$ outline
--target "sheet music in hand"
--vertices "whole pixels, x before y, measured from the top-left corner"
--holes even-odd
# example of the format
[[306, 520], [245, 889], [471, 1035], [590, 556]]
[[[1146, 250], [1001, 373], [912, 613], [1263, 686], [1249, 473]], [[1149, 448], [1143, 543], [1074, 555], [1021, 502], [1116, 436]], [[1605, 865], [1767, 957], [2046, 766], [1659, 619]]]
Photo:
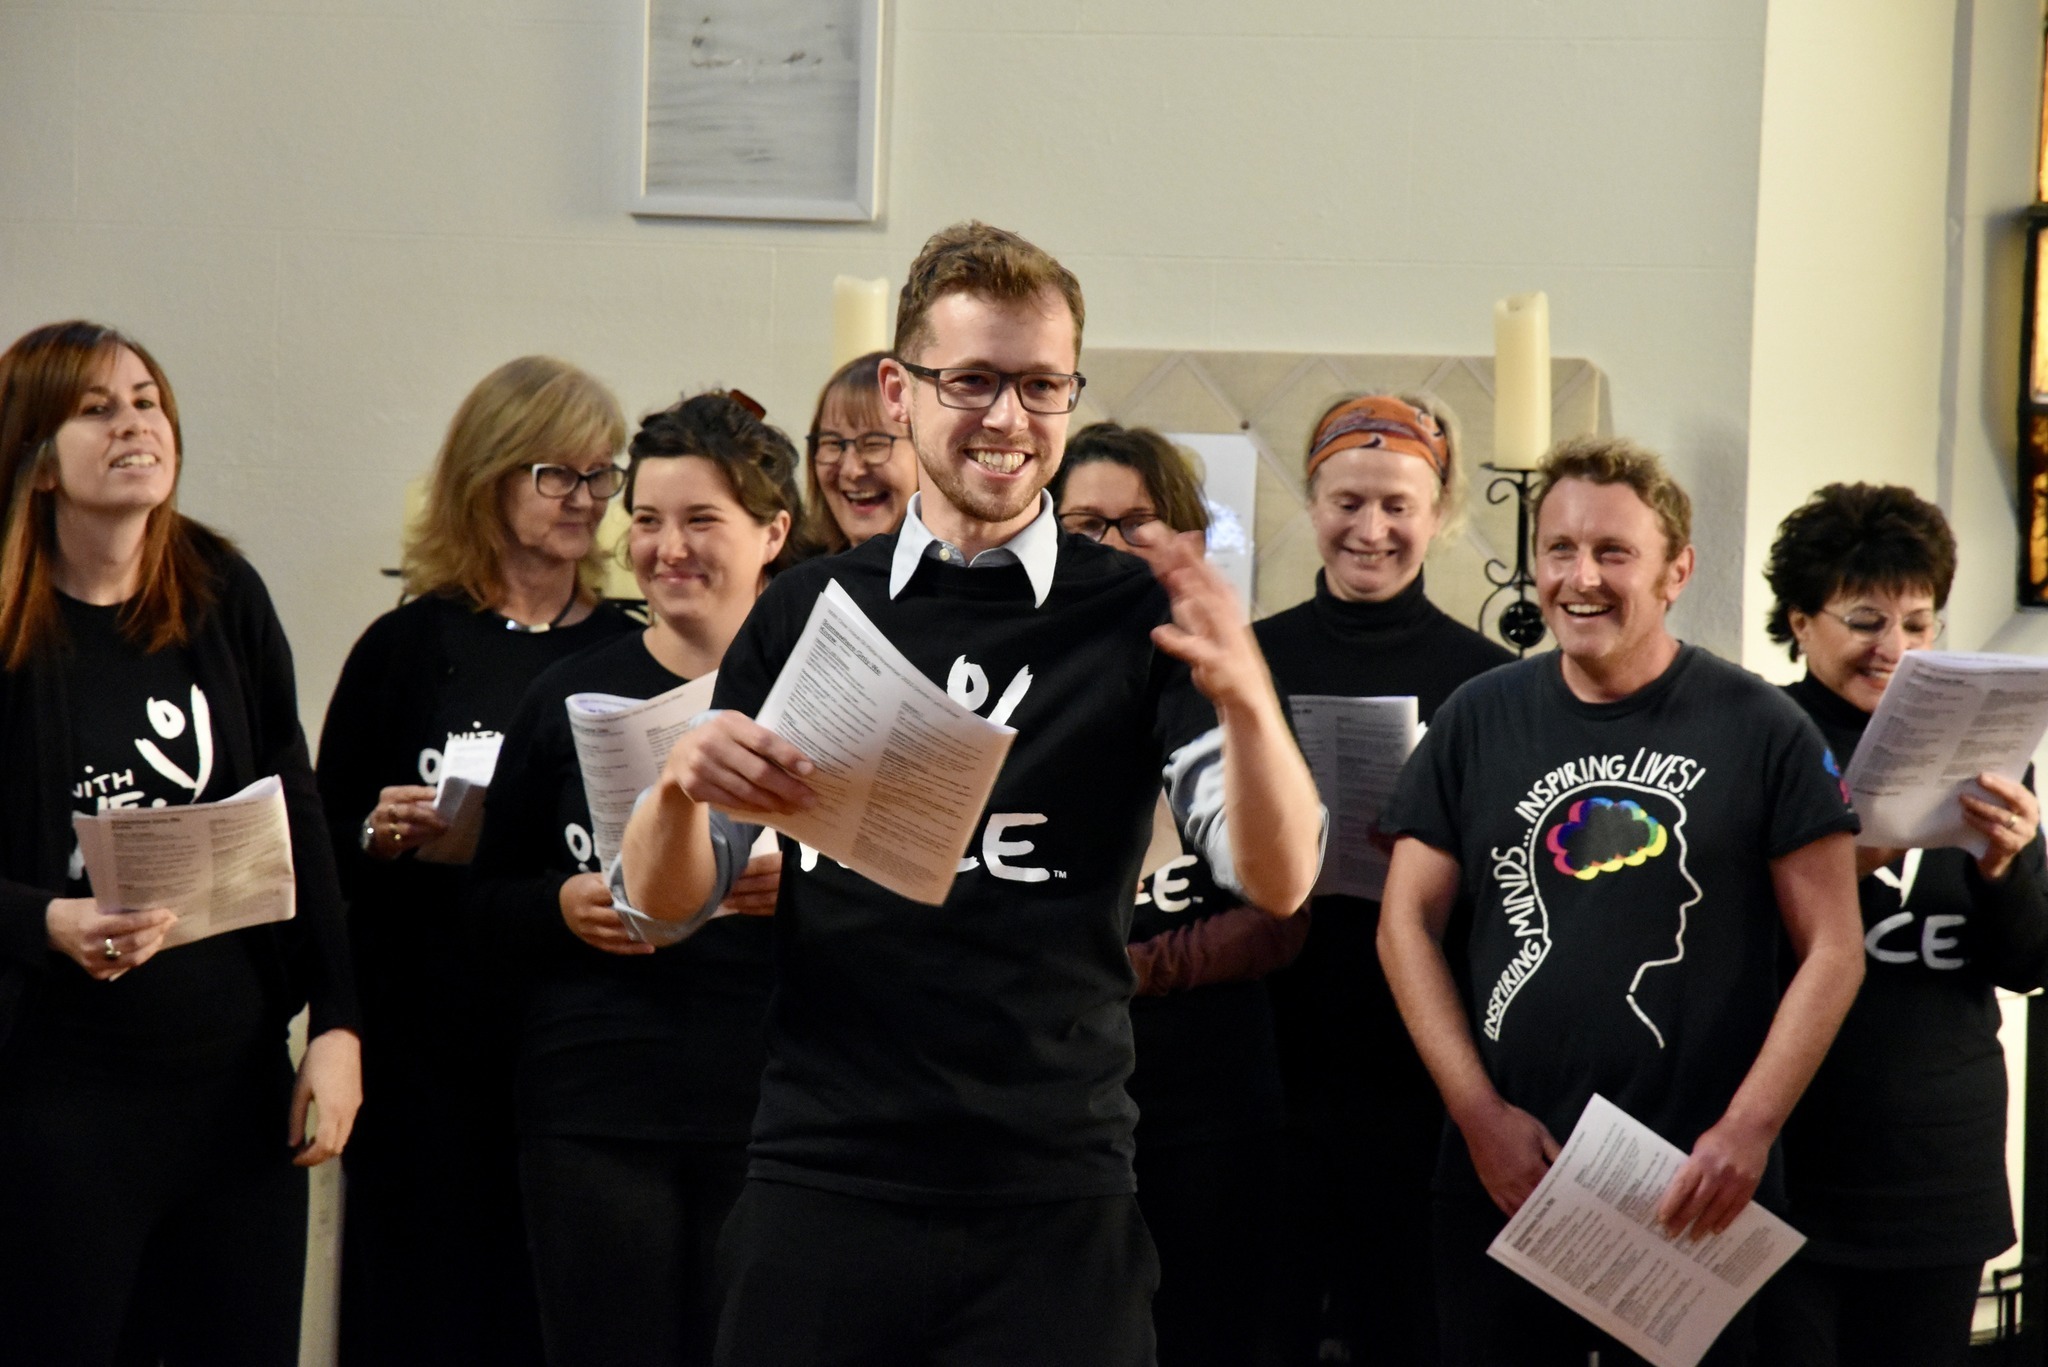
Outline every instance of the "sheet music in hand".
[[1694, 1367], [1739, 1310], [1805, 1242], [1804, 1236], [1753, 1200], [1722, 1233], [1698, 1240], [1667, 1234], [1655, 1219], [1656, 1206], [1687, 1155], [1603, 1097], [1595, 1093], [1543, 1179], [1488, 1248], [1488, 1254], [1658, 1367]]
[[1844, 779], [1862, 826], [1858, 844], [1891, 848], [1934, 848], [1957, 845], [1981, 857], [1988, 842], [1964, 819], [1958, 795], [1988, 796], [1974, 782], [1980, 772], [1991, 771], [2019, 781], [2048, 728], [2048, 660], [2007, 655], [1916, 650], [1905, 652], [1866, 728]]
[[1382, 896], [1390, 855], [1373, 841], [1377, 825], [1407, 759], [1419, 742], [1418, 701], [1414, 696], [1374, 697], [1295, 695], [1288, 700], [1296, 734], [1331, 821], [1326, 857], [1313, 891], [1317, 895], [1337, 894], [1377, 901]]
[[820, 797], [816, 806], [788, 817], [736, 811], [735, 818], [769, 825], [898, 894], [933, 906], [944, 902], [1016, 732], [968, 710], [926, 677], [887, 640], [835, 580], [826, 586], [755, 720], [792, 743], [817, 766], [806, 780]]
[[248, 926], [292, 919], [296, 911], [296, 885], [287, 812], [280, 780], [274, 776], [259, 780], [226, 799], [183, 806], [119, 808], [91, 814], [74, 813], [73, 824], [96, 901], [105, 911], [131, 911], [167, 907], [179, 914], [164, 943], [169, 948]]
[[569, 696], [565, 702], [592, 824], [592, 838], [599, 864], [609, 867], [618, 852], [626, 824], [638, 795], [657, 781], [671, 749], [694, 717], [709, 708], [717, 674], [713, 671], [649, 699], [637, 700], [604, 693], [585, 692]]

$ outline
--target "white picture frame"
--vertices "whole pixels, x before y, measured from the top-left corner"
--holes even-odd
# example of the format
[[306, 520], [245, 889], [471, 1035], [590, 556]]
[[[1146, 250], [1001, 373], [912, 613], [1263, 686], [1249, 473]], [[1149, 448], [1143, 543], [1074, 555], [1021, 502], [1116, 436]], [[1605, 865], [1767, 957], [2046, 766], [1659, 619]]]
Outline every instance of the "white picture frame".
[[644, 0], [640, 47], [641, 68], [630, 210], [634, 215], [868, 223], [879, 214], [885, 0]]

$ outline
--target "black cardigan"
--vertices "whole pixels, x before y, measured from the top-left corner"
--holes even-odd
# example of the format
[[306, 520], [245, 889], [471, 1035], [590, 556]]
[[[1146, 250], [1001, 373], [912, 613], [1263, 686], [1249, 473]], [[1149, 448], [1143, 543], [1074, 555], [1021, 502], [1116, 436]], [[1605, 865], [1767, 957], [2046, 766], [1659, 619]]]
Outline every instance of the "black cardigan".
[[[188, 648], [196, 680], [213, 702], [217, 765], [202, 800], [217, 800], [274, 773], [283, 781], [296, 871], [297, 913], [293, 920], [231, 932], [251, 937], [270, 1022], [281, 1030], [303, 1004], [312, 1003], [311, 1033], [357, 1026], [357, 1009], [335, 866], [298, 711], [291, 651], [266, 589], [256, 571], [220, 538], [189, 520], [186, 525], [214, 572], [216, 601], [197, 621]], [[39, 659], [17, 671], [0, 673], [0, 807], [9, 818], [0, 822], [0, 1043], [5, 1043], [33, 975], [79, 970], [66, 956], [48, 947], [45, 909], [51, 899], [63, 896], [75, 840], [67, 795], [75, 776], [70, 705], [60, 660]]]

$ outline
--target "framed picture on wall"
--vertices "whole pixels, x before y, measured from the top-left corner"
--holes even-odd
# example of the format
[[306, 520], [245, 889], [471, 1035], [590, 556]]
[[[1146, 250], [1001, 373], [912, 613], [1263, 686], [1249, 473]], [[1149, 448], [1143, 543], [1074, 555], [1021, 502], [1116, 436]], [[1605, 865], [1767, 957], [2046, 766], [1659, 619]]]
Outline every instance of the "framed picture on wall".
[[638, 146], [631, 209], [637, 215], [856, 222], [874, 220], [879, 208], [880, 108], [885, 0], [645, 0]]

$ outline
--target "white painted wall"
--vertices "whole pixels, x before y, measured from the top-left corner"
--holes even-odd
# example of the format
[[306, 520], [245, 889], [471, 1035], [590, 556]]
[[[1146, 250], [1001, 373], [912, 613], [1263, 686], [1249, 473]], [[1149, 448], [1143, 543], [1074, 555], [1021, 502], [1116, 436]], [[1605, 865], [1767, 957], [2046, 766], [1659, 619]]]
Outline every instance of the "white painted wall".
[[1734, 646], [1764, 9], [1756, 0], [1288, 0], [1049, 0], [1031, 7], [966, 0], [903, 0], [894, 11], [886, 219], [861, 227], [634, 221], [621, 210], [633, 86], [633, 0], [0, 0], [0, 335], [78, 313], [130, 327], [160, 354], [179, 389], [188, 436], [187, 508], [237, 536], [270, 580], [299, 655], [308, 722], [316, 726], [343, 652], [392, 593], [375, 569], [394, 562], [403, 484], [426, 465], [460, 396], [493, 365], [525, 350], [553, 351], [610, 379], [634, 414], [714, 380], [742, 385], [799, 428], [829, 359], [829, 279], [840, 271], [896, 281], [928, 232], [966, 214], [1017, 227], [1075, 267], [1089, 293], [1093, 344], [1485, 353], [1495, 297], [1539, 286], [1552, 294], [1556, 354], [1590, 356], [1612, 376], [1617, 427], [1668, 451], [1701, 497], [1705, 572], [1685, 605], [1688, 634], [1723, 649]]
[[1760, 576], [1776, 524], [1817, 486], [1835, 479], [1909, 484], [1933, 495], [1940, 419], [1946, 252], [1943, 219], [1947, 181], [1955, 6], [1918, 0], [1800, 0], [1772, 5], [1769, 13], [1757, 216], [1742, 636], [1743, 664], [1785, 680], [1800, 673], [1764, 635], [1771, 597]]

